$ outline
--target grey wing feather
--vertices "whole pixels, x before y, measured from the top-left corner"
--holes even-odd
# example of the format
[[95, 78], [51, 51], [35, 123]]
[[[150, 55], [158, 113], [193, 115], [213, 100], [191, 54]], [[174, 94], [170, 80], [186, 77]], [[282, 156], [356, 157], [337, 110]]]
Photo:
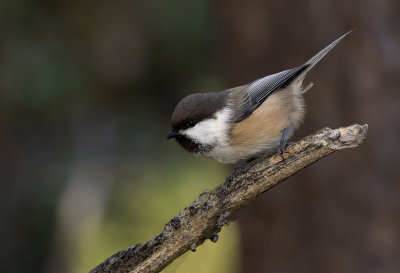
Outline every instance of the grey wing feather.
[[234, 119], [235, 122], [240, 122], [246, 118], [266, 100], [268, 96], [276, 90], [282, 88], [286, 86], [303, 71], [309, 66], [305, 64], [301, 66], [271, 75], [265, 77], [257, 80], [251, 83], [246, 87], [246, 91], [243, 96], [238, 105]]
[[241, 99], [236, 109], [233, 119], [234, 122], [239, 122], [245, 119], [266, 100], [268, 96], [278, 89], [283, 88], [293, 83], [295, 83], [303, 79], [307, 72], [317, 63], [338, 43], [347, 35], [352, 31], [349, 31], [331, 43], [315, 55], [304, 64], [298, 67], [280, 72], [257, 80], [247, 85], [246, 90]]

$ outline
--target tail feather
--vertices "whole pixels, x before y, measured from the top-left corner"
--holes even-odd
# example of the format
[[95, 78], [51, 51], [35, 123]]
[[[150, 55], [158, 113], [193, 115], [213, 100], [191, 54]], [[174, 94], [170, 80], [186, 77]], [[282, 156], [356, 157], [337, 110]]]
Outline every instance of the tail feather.
[[319, 52], [304, 64], [297, 67], [274, 74], [266, 76], [255, 81], [246, 86], [243, 96], [239, 102], [233, 120], [235, 122], [239, 122], [245, 119], [252, 114], [254, 110], [258, 108], [267, 98], [271, 94], [275, 91], [290, 85], [299, 85], [302, 95], [312, 87], [312, 83], [303, 89], [302, 84], [304, 77], [311, 68], [317, 63], [337, 44], [352, 31], [349, 31], [331, 43]]
[[304, 64], [309, 66], [304, 70], [302, 72], [298, 77], [296, 80], [296, 82], [303, 79], [306, 74], [329, 52], [332, 49], [343, 39], [354, 30], [351, 30], [346, 33], [334, 41], [330, 43], [330, 44], [320, 51]]

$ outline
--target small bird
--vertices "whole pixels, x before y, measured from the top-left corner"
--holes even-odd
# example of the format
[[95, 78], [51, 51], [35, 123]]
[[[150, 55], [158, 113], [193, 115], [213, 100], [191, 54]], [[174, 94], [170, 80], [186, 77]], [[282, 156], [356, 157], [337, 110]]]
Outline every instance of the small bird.
[[304, 88], [302, 84], [306, 74], [317, 63], [338, 43], [352, 31], [350, 31], [331, 43], [305, 63], [297, 67], [258, 79], [248, 84], [218, 92], [200, 93], [192, 94], [182, 99], [175, 108], [171, 119], [172, 131], [167, 135], [167, 139], [175, 138], [182, 147], [192, 154], [212, 158], [226, 164], [232, 164], [258, 157], [262, 154], [271, 154], [276, 151], [281, 155], [285, 150], [287, 143], [287, 139], [291, 137], [303, 120], [305, 115], [305, 105], [303, 96], [312, 86], [312, 82]]

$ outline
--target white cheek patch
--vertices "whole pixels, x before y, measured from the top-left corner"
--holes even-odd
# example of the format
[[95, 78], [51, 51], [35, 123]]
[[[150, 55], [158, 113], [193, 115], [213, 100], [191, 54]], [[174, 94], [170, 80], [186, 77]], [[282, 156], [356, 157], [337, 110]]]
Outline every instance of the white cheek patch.
[[202, 144], [207, 145], [212, 145], [226, 143], [228, 140], [228, 133], [230, 120], [232, 116], [232, 112], [229, 108], [225, 108], [215, 113], [215, 117], [210, 119], [204, 120], [198, 123], [193, 127], [182, 131], [181, 133], [194, 140]]

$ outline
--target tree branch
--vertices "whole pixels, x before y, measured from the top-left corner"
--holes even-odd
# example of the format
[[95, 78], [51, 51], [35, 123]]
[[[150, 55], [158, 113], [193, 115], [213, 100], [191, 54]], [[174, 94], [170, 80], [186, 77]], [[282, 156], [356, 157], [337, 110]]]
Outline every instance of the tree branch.
[[185, 208], [180, 214], [174, 217], [167, 223], [162, 232], [145, 243], [136, 245], [115, 254], [92, 270], [91, 273], [104, 272], [159, 272], [179, 256], [189, 250], [195, 251], [196, 247], [203, 243], [207, 239], [216, 242], [221, 227], [228, 224], [233, 213], [249, 203], [259, 195], [300, 170], [332, 152], [343, 149], [357, 147], [363, 142], [367, 135], [368, 125], [354, 125], [333, 130], [325, 128], [289, 146], [283, 156], [275, 155], [268, 157], [262, 157], [251, 162], [238, 165], [225, 182], [213, 190], [205, 190], [190, 206]]

